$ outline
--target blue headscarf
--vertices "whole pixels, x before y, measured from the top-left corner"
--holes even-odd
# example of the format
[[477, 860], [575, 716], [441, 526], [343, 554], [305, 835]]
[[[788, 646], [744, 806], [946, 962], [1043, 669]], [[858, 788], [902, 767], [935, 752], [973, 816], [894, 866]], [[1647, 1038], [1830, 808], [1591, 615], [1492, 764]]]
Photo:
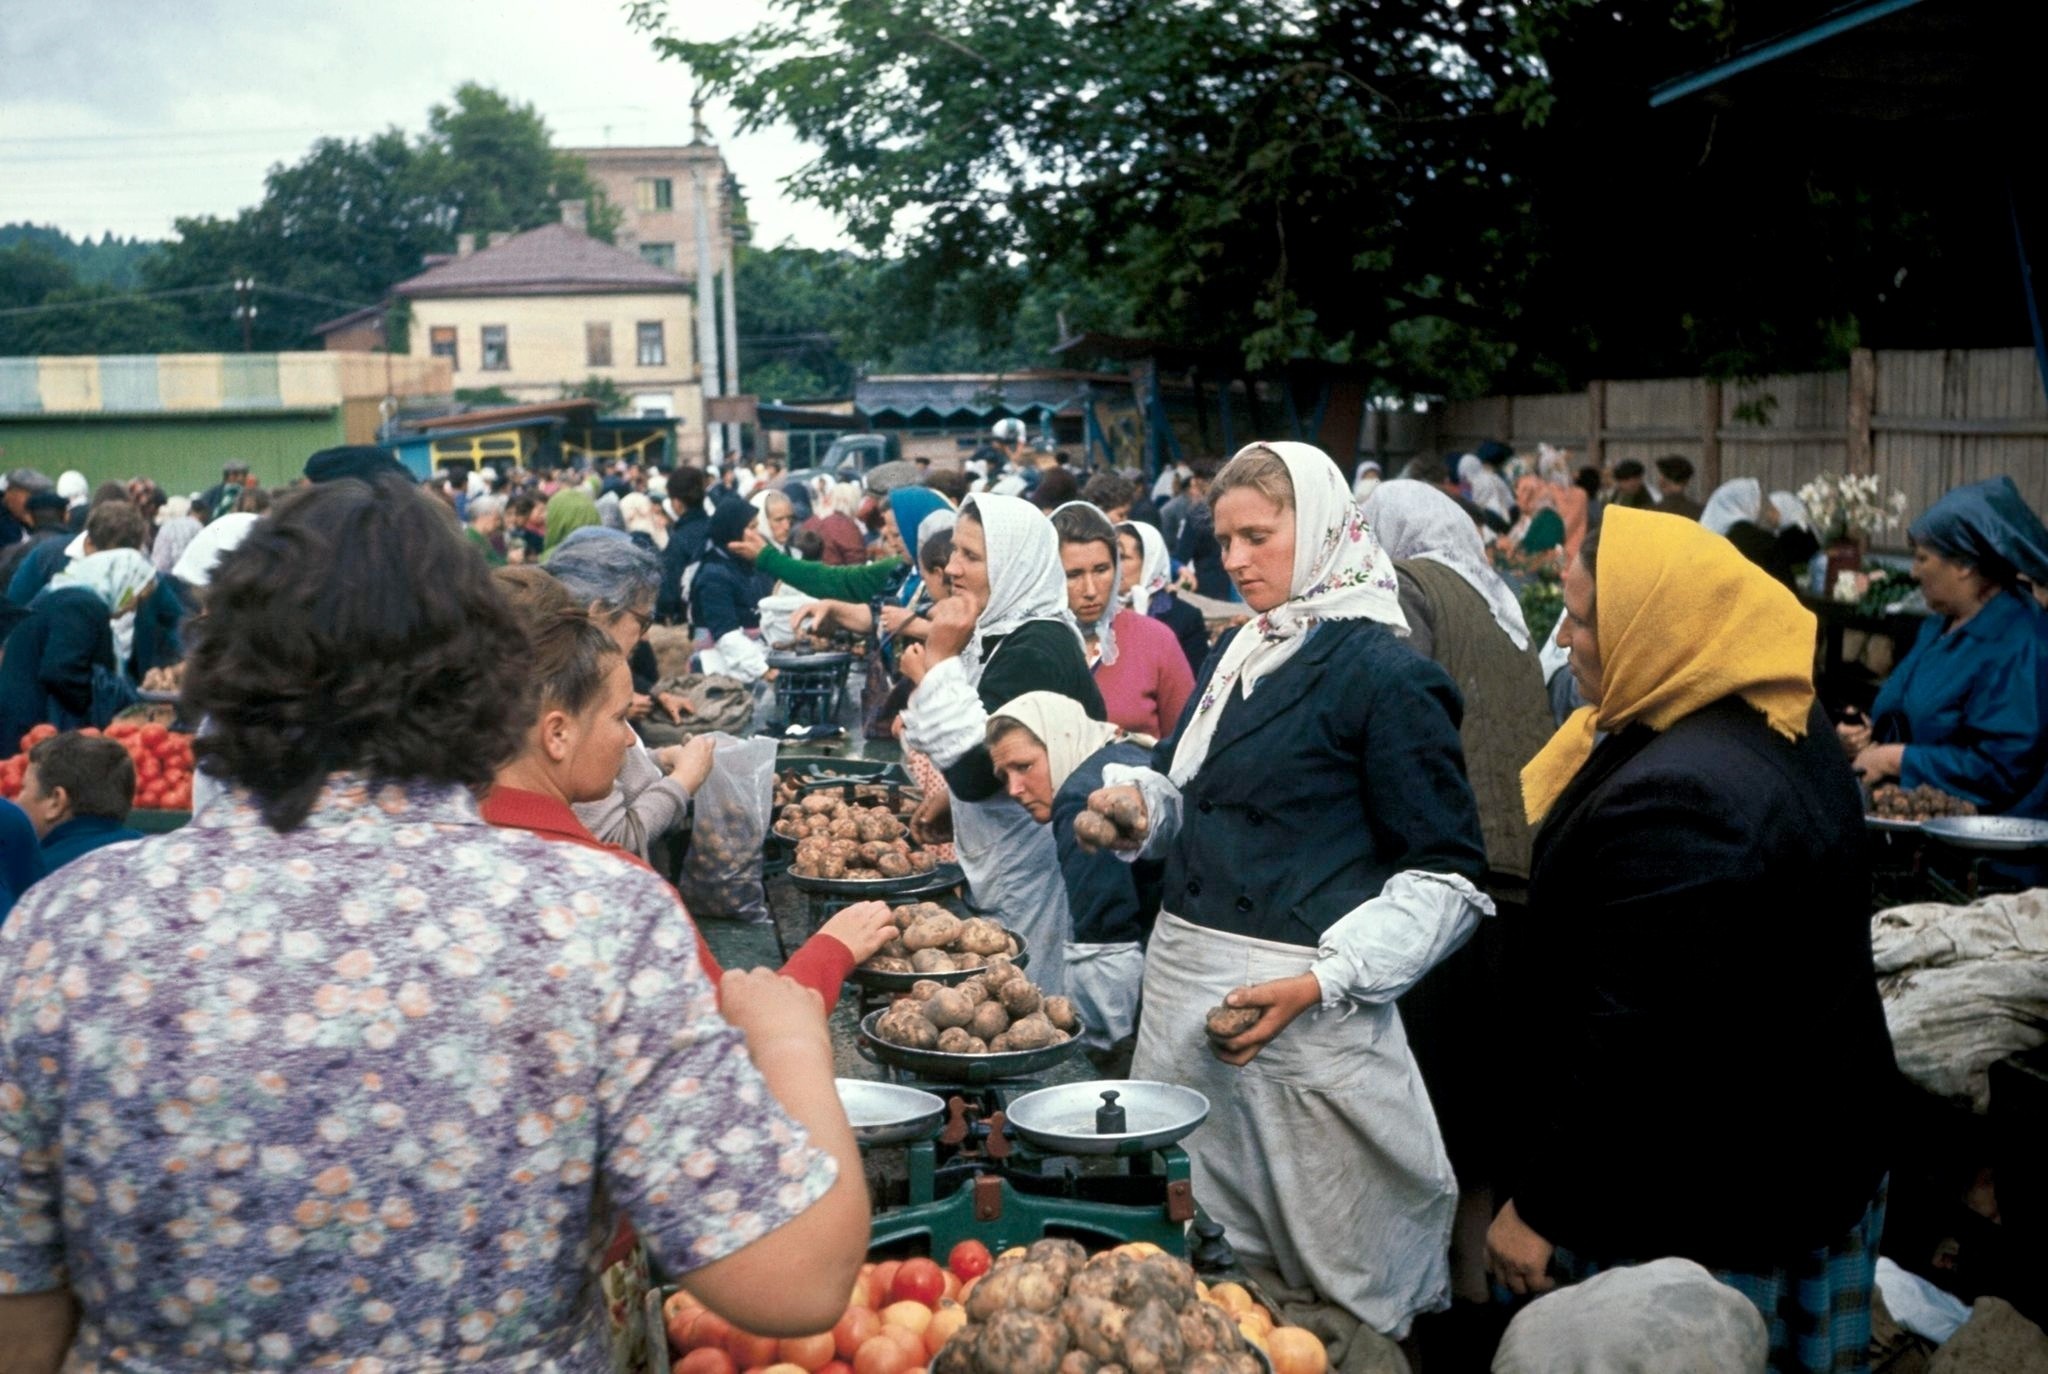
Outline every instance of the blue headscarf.
[[953, 508], [942, 494], [930, 488], [912, 485], [893, 489], [887, 497], [900, 536], [909, 556], [907, 574], [896, 592], [897, 605], [914, 606], [923, 590], [922, 568], [918, 560], [920, 527], [929, 516], [940, 511], [949, 511]]
[[2048, 585], [2048, 529], [2025, 501], [2010, 475], [1953, 488], [1930, 508], [1908, 529], [1912, 539], [1946, 558], [1975, 567], [1996, 582], [2011, 583], [2014, 573], [2036, 586]]

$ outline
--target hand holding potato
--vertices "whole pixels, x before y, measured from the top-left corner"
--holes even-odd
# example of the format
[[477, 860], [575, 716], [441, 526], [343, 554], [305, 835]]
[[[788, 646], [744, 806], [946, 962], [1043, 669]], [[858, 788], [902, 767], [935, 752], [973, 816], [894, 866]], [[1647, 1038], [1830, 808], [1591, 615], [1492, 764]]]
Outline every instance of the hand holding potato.
[[1136, 786], [1127, 784], [1100, 788], [1090, 795], [1087, 810], [1076, 817], [1074, 831], [1077, 841], [1091, 854], [1105, 848], [1123, 852], [1135, 852], [1142, 849], [1150, 833], [1150, 822], [1141, 792]]
[[1261, 1014], [1249, 1028], [1228, 1039], [1211, 1036], [1211, 1048], [1219, 1060], [1240, 1067], [1244, 1066], [1302, 1013], [1319, 1004], [1322, 995], [1320, 982], [1312, 972], [1234, 990], [1225, 999], [1224, 1007], [1236, 1010], [1256, 1009]]

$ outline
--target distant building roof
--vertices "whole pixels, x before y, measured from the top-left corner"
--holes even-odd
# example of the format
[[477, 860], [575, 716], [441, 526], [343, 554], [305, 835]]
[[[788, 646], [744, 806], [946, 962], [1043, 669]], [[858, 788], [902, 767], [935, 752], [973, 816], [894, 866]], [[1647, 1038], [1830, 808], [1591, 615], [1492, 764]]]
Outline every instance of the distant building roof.
[[688, 290], [690, 283], [680, 275], [653, 265], [637, 254], [600, 241], [562, 224], [549, 224], [513, 236], [491, 246], [443, 262], [394, 286], [393, 294], [400, 297], [544, 295]]
[[380, 320], [386, 308], [382, 303], [364, 307], [314, 326], [311, 332], [316, 335], [323, 335], [375, 320]]
[[557, 419], [586, 418], [595, 414], [600, 406], [597, 400], [585, 398], [571, 398], [558, 401], [466, 410], [435, 418], [410, 421], [409, 428], [422, 431], [432, 431], [458, 427], [510, 424], [553, 418]]

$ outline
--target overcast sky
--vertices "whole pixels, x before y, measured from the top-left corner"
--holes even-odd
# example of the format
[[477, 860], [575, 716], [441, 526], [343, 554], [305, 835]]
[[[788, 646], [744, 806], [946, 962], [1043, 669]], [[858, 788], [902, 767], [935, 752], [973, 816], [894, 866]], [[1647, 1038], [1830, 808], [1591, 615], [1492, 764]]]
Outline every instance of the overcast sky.
[[[0, 221], [30, 221], [81, 234], [167, 238], [177, 215], [231, 214], [258, 201], [269, 166], [296, 161], [319, 136], [356, 138], [391, 125], [421, 132], [429, 107], [472, 78], [537, 107], [561, 146], [683, 143], [689, 139], [691, 84], [683, 66], [658, 60], [611, 0], [79, 0], [63, 4], [13, 0], [0, 30]], [[843, 244], [835, 218], [784, 198], [778, 182], [809, 159], [801, 143], [783, 131], [736, 137], [730, 115], [714, 104], [705, 117], [746, 191], [759, 243]], [[765, 13], [765, 0], [672, 0], [671, 25], [681, 36], [709, 39], [731, 34]]]

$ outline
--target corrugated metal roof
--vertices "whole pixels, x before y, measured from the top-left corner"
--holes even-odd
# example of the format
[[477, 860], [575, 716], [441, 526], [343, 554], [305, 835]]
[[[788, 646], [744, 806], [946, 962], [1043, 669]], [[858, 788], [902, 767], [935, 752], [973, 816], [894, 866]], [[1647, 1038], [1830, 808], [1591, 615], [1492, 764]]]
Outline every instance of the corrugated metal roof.
[[550, 224], [515, 235], [495, 245], [446, 261], [394, 286], [393, 294], [402, 297], [427, 297], [572, 294], [599, 292], [686, 291], [690, 284], [684, 277], [656, 266], [636, 254], [602, 242], [562, 224]]

